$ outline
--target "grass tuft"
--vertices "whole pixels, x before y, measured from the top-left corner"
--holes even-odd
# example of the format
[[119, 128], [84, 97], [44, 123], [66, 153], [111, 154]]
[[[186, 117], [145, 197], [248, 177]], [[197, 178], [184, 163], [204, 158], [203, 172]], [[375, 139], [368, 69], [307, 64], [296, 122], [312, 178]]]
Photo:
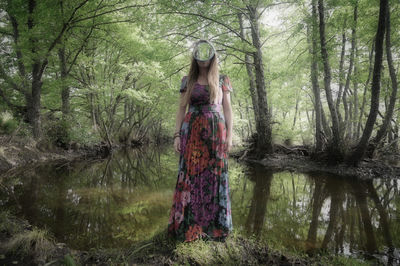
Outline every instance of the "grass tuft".
[[7, 254], [9, 253], [20, 256], [25, 257], [32, 257], [36, 263], [44, 263], [51, 255], [55, 249], [54, 241], [53, 240], [46, 230], [39, 229], [34, 227], [31, 231], [20, 232], [14, 235], [9, 241], [5, 243], [3, 247]]

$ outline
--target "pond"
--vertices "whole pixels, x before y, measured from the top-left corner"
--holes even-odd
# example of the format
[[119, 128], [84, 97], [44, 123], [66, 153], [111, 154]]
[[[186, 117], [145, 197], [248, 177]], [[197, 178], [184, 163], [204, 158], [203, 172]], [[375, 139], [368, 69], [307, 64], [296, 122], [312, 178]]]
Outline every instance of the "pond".
[[[98, 248], [127, 247], [138, 241], [146, 240], [166, 229], [177, 175], [178, 157], [171, 146], [164, 148], [150, 148], [116, 152], [109, 158], [99, 161], [58, 164], [39, 164], [34, 167], [28, 167], [17, 175], [3, 178], [0, 193], [0, 206], [26, 218], [31, 224], [47, 229], [61, 242], [67, 243], [71, 248], [83, 250]], [[330, 176], [321, 173], [305, 174], [285, 171], [281, 172], [273, 172], [256, 165], [243, 165], [229, 158], [229, 177], [232, 205], [232, 216], [234, 229], [249, 237], [253, 236], [264, 241], [273, 249], [296, 251], [307, 251], [321, 247], [331, 252], [354, 256], [362, 254], [374, 254], [385, 261], [392, 257], [399, 258], [398, 251], [400, 236], [400, 207], [399, 185], [397, 179], [387, 180], [378, 179], [367, 181]]]

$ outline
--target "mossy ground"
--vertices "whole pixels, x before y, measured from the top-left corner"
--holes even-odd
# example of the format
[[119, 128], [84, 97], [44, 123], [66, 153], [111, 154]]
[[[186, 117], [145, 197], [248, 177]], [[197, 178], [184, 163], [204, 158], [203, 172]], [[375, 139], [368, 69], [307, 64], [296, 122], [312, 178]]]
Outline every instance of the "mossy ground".
[[271, 249], [263, 243], [252, 238], [246, 238], [234, 230], [223, 242], [211, 241], [199, 239], [189, 243], [177, 242], [167, 237], [166, 230], [147, 241], [136, 244], [129, 248], [123, 249], [92, 249], [88, 251], [79, 251], [68, 248], [65, 244], [57, 243], [52, 235], [47, 231], [31, 226], [24, 220], [18, 218], [6, 211], [0, 211], [0, 265], [8, 265], [12, 264], [23, 265], [142, 265], [271, 265], [369, 265], [365, 262], [340, 256], [327, 255], [309, 257], [305, 254], [284, 254], [279, 251]]

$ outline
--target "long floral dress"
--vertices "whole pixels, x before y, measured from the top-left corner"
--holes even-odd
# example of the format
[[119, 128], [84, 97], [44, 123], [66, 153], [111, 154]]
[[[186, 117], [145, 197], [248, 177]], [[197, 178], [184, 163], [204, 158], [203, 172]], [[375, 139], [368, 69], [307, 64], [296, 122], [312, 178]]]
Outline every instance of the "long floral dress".
[[[189, 102], [189, 109], [185, 116], [180, 130], [181, 136], [181, 148], [178, 171], [178, 175], [168, 225], [168, 235], [182, 241], [187, 242], [200, 238], [218, 240], [223, 240], [233, 229], [232, 223], [228, 169], [228, 159], [224, 147], [226, 140], [226, 125], [221, 102], [217, 104], [209, 104], [209, 86], [196, 83]], [[233, 91], [229, 78], [225, 75], [220, 75], [220, 88], [224, 91]], [[187, 76], [183, 76], [179, 93], [186, 91]]]

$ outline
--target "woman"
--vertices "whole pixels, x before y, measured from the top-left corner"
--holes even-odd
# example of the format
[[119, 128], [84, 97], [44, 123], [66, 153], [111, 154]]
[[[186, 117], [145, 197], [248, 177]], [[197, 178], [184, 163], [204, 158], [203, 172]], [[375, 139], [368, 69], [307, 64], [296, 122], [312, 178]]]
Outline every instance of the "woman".
[[[217, 240], [224, 240], [232, 230], [231, 204], [229, 194], [228, 161], [228, 154], [232, 145], [232, 133], [233, 123], [230, 96], [232, 89], [228, 76], [219, 74], [217, 55], [214, 47], [207, 39], [196, 42], [193, 50], [189, 74], [182, 78], [180, 90], [180, 105], [176, 118], [176, 128], [174, 138], [174, 149], [180, 154], [178, 176], [168, 226], [168, 235], [178, 240], [188, 242], [199, 238]], [[189, 105], [189, 111], [185, 114], [187, 105]]]

